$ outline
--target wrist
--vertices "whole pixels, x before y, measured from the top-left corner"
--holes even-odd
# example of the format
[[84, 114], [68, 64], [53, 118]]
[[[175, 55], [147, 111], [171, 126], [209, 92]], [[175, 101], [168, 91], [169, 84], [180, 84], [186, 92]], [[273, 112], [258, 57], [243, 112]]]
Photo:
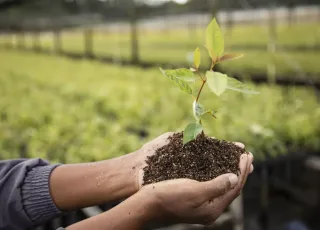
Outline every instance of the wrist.
[[136, 193], [135, 198], [141, 202], [144, 210], [145, 210], [145, 213], [144, 218], [146, 218], [150, 220], [157, 219], [159, 218], [160, 212], [158, 203], [156, 197], [154, 197], [147, 189], [143, 189]]
[[101, 173], [96, 179], [96, 183], [97, 187], [101, 187], [101, 188], [109, 193], [108, 197], [112, 200], [121, 199], [129, 197], [135, 193], [139, 190], [138, 177], [136, 171], [136, 165], [131, 153], [120, 157], [104, 161], [103, 162], [100, 169]]
[[112, 185], [114, 185], [119, 194], [117, 195], [123, 198], [129, 197], [138, 192], [140, 188], [139, 186], [138, 173], [140, 166], [141, 162], [137, 158], [137, 153], [133, 152], [120, 157], [109, 160], [111, 162], [108, 162], [110, 169], [111, 172], [115, 172], [112, 174], [114, 175], [111, 179]]
[[[135, 224], [133, 225], [137, 226], [137, 229], [140, 229], [152, 221], [159, 219], [159, 213], [157, 208], [158, 206], [154, 198], [149, 193], [142, 190], [141, 190], [120, 204], [117, 211], [119, 211], [126, 214], [128, 219], [132, 219]], [[122, 208], [125, 211], [121, 211]]]

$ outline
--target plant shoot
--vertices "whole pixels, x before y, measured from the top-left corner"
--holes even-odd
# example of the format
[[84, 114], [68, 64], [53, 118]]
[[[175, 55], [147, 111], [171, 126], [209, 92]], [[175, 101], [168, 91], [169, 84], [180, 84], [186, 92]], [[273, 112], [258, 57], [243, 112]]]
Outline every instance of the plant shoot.
[[[189, 69], [184, 68], [176, 69], [164, 70], [160, 68], [161, 72], [183, 91], [191, 95], [196, 95], [193, 102], [193, 114], [195, 118], [195, 122], [188, 124], [183, 133], [183, 145], [195, 139], [203, 130], [201, 120], [204, 115], [208, 114], [215, 118], [215, 111], [207, 109], [201, 104], [199, 102], [200, 95], [205, 85], [215, 94], [218, 96], [222, 95], [227, 90], [232, 90], [244, 93], [255, 94], [259, 94], [236, 79], [219, 72], [214, 71], [214, 68], [217, 63], [241, 58], [244, 55], [240, 54], [228, 53], [224, 54], [224, 39], [220, 28], [215, 18], [209, 23], [206, 29], [206, 48], [210, 57], [211, 61], [210, 69], [206, 71], [204, 76], [199, 70], [201, 62], [201, 52], [199, 47], [194, 52], [194, 57], [193, 66]], [[201, 80], [201, 85], [198, 92], [194, 92], [189, 85]]]

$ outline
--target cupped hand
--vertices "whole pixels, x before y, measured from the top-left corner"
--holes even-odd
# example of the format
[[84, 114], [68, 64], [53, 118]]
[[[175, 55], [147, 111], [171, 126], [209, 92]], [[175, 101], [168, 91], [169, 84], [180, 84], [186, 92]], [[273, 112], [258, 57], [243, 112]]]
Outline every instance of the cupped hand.
[[126, 159], [131, 162], [131, 167], [133, 170], [135, 180], [135, 184], [136, 190], [137, 191], [142, 187], [143, 173], [143, 168], [147, 166], [146, 161], [148, 156], [155, 154], [156, 150], [167, 144], [169, 144], [169, 142], [168, 138], [174, 134], [173, 132], [168, 132], [161, 135], [149, 142], [145, 144], [138, 150], [128, 155]]
[[[172, 131], [164, 134], [149, 142], [133, 154], [135, 165], [135, 173], [137, 173], [137, 187], [142, 190], [140, 192], [152, 199], [156, 204], [158, 215], [167, 219], [172, 218], [174, 222], [196, 223], [208, 225], [212, 224], [240, 193], [247, 179], [249, 173], [253, 172], [253, 157], [251, 153], [241, 155], [239, 164], [240, 172], [239, 177], [233, 174], [224, 174], [210, 181], [204, 182], [200, 182], [189, 179], [179, 179], [160, 182], [142, 187], [143, 181], [143, 169], [146, 165], [146, 161], [147, 157], [155, 153], [157, 149], [169, 143], [168, 138], [174, 134]], [[244, 144], [235, 142], [235, 144], [244, 149]]]
[[[136, 182], [136, 186], [139, 190], [142, 186], [143, 182], [143, 168], [147, 166], [146, 161], [148, 156], [155, 154], [156, 150], [164, 146], [165, 145], [169, 144], [169, 139], [167, 139], [175, 133], [173, 132], [168, 132], [161, 135], [149, 142], [145, 144], [138, 150], [130, 154], [131, 155], [131, 159], [129, 159], [133, 162], [134, 166], [133, 168], [135, 172], [137, 181]], [[233, 143], [241, 148], [245, 147], [243, 143], [237, 142]], [[251, 163], [250, 168], [250, 174], [253, 170], [253, 166]], [[250, 155], [252, 156], [251, 152]]]
[[212, 180], [204, 182], [200, 182], [189, 179], [182, 179], [170, 180], [148, 185], [143, 187], [140, 192], [149, 198], [151, 197], [157, 208], [158, 217], [162, 219], [170, 219], [174, 222], [181, 223], [191, 223], [209, 225], [213, 224], [214, 222], [231, 203], [235, 199], [238, 197], [244, 185], [251, 170], [251, 166], [253, 161], [253, 157], [251, 153], [247, 154], [242, 154], [239, 162], [240, 173], [239, 177], [234, 174], [224, 174]]

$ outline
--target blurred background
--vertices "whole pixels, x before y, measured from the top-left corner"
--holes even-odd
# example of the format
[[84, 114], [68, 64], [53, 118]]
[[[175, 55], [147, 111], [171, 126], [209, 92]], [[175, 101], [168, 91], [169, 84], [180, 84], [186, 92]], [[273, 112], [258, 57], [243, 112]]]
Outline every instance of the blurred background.
[[[210, 63], [204, 44], [205, 27], [215, 16], [224, 32], [226, 51], [244, 53], [244, 58], [218, 65], [217, 69], [243, 81], [260, 91], [260, 95], [245, 95], [230, 91], [218, 98], [206, 91], [202, 96], [203, 104], [218, 111], [216, 120], [208, 119], [203, 122], [207, 134], [222, 139], [243, 142], [255, 157], [255, 172], [250, 178], [241, 198], [217, 222], [215, 229], [259, 230], [274, 229], [307, 230], [320, 229], [319, 213], [320, 209], [320, 64], [320, 4], [317, 0], [97, 0], [0, 0], [0, 159], [41, 157], [53, 162], [70, 163], [93, 161], [115, 157], [134, 151], [150, 140], [168, 131], [181, 131], [192, 119], [192, 98], [187, 97], [161, 74], [158, 67], [166, 68], [189, 67], [192, 62], [192, 54], [196, 47], [200, 47], [202, 54], [202, 69], [208, 68]], [[112, 207], [115, 203], [80, 210], [53, 221], [37, 229], [50, 229], [68, 225]], [[180, 230], [205, 229], [201, 226], [191, 225], [162, 226], [170, 223], [156, 223], [146, 229]]]

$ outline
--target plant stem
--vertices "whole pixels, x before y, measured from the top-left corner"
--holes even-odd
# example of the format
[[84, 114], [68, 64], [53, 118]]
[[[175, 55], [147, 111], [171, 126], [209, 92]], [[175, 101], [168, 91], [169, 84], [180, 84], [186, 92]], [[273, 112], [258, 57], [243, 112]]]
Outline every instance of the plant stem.
[[198, 68], [197, 71], [195, 73], [198, 77], [199, 75], [199, 78], [203, 81], [206, 79], [203, 79], [201, 75], [198, 71]]
[[212, 61], [211, 65], [210, 70], [213, 70], [214, 65], [214, 61]]
[[197, 102], [199, 98], [204, 85], [206, 82], [206, 80], [204, 80], [203, 79], [202, 84], [197, 96], [196, 101]]
[[213, 69], [215, 65], [215, 61], [212, 61], [212, 63], [210, 69], [211, 70], [213, 71]]

